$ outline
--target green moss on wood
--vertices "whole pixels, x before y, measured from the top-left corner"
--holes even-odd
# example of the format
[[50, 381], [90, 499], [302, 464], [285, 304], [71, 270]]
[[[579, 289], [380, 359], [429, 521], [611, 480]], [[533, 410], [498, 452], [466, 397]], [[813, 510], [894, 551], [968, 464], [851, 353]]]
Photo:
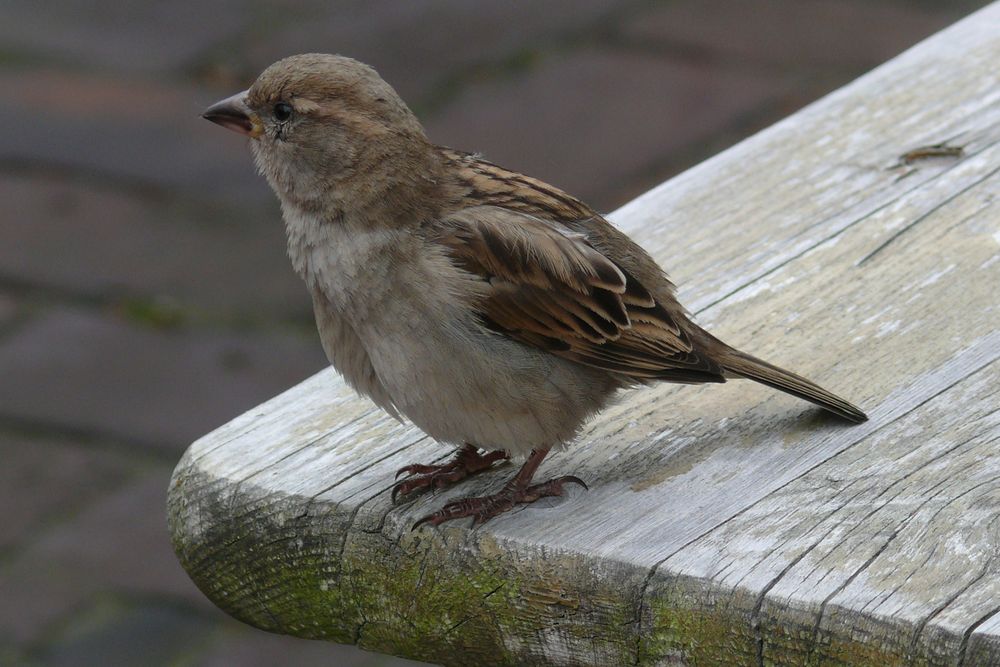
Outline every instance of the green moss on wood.
[[355, 643], [367, 649], [446, 664], [526, 664], [526, 656], [536, 656], [535, 664], [566, 662], [581, 651], [604, 657], [607, 664], [631, 663], [636, 645], [635, 611], [644, 574], [639, 569], [599, 573], [579, 554], [518, 552], [519, 546], [498, 543], [492, 536], [458, 528], [405, 532], [395, 540], [391, 530], [365, 526], [378, 512], [354, 517], [336, 505], [316, 503], [303, 512], [302, 499], [260, 495], [246, 486], [228, 494], [204, 479], [192, 485], [203, 490], [194, 515], [179, 488], [172, 493], [171, 521], [181, 562], [209, 598], [227, 613], [263, 629], [309, 638]]
[[[753, 627], [755, 595], [716, 589], [712, 584], [699, 579], [681, 577], [660, 589], [654, 584], [647, 596], [648, 609], [640, 642], [639, 665], [658, 665], [671, 658], [693, 665], [733, 664], [758, 664], [758, 639]], [[814, 632], [812, 615], [802, 613], [802, 622], [791, 620], [790, 610], [765, 603], [759, 615], [761, 644], [760, 653], [764, 665], [800, 664], [804, 665], [880, 667], [908, 664], [938, 664], [936, 660], [920, 655], [906, 655], [909, 638], [884, 636], [893, 629], [872, 622], [863, 629]]]
[[[756, 594], [719, 588], [698, 578], [654, 579], [647, 588], [641, 625], [637, 621], [638, 598], [646, 573], [610, 563], [607, 571], [594, 571], [595, 565], [578, 554], [554, 552], [535, 553], [523, 545], [501, 543], [488, 534], [457, 528], [403, 533], [396, 541], [382, 524], [366, 526], [364, 521], [379, 521], [378, 511], [360, 518], [335, 505], [317, 503], [304, 506], [301, 498], [261, 495], [248, 487], [223, 492], [221, 483], [193, 475], [176, 477], [178, 484], [199, 489], [191, 498], [176, 488], [171, 494], [170, 519], [182, 564], [210, 599], [231, 615], [263, 629], [304, 637], [358, 644], [367, 649], [448, 664], [526, 664], [527, 655], [540, 664], [584, 650], [599, 664], [629, 663], [638, 655], [641, 666], [680, 661], [690, 664], [757, 664], [758, 648], [754, 619], [760, 622], [764, 664], [857, 665], [940, 664], [942, 656], [927, 656], [923, 644], [910, 654], [909, 637], [891, 636], [892, 630], [873, 621], [856, 629], [822, 627], [815, 633], [813, 609], [792, 609], [766, 601], [755, 615]], [[835, 610], [827, 609], [826, 622], [836, 621]]]
[[[685, 590], [682, 583], [679, 582], [665, 590], [651, 590], [647, 597], [648, 613], [644, 632], [640, 641], [640, 665], [662, 664], [665, 659], [680, 659], [689, 664], [750, 664], [756, 660], [756, 652], [745, 614], [739, 614], [739, 624], [735, 623], [733, 610], [723, 611], [718, 606], [726, 603], [716, 600], [713, 594], [700, 590]], [[747, 628], [747, 632], [737, 632], [735, 628]]]

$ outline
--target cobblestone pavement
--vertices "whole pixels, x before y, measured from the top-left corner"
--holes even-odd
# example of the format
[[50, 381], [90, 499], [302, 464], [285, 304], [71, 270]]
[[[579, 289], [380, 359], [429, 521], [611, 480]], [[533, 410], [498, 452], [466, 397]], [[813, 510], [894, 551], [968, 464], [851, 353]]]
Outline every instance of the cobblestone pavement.
[[197, 117], [204, 106], [247, 85], [261, 68], [284, 54], [317, 50], [345, 53], [375, 65], [415, 108], [436, 142], [485, 153], [489, 159], [548, 180], [607, 210], [832, 90], [985, 3], [892, 0], [551, 0], [515, 3], [460, 0], [302, 0], [282, 3], [184, 0], [157, 2], [4, 0], [0, 13], [0, 373], [0, 664], [105, 665], [401, 665], [406, 662], [348, 647], [265, 634], [225, 617], [194, 588], [173, 557], [165, 526], [165, 492], [172, 467], [190, 441], [325, 366], [304, 293], [288, 265], [276, 201], [254, 172], [244, 142]]

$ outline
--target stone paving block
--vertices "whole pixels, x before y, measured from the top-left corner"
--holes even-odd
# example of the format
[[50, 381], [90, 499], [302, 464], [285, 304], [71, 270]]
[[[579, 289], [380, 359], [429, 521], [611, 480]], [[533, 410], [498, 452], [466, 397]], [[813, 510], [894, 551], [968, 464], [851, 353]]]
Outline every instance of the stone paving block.
[[5, 0], [0, 6], [0, 51], [51, 60], [56, 59], [80, 65], [126, 71], [170, 71], [182, 67], [212, 45], [232, 38], [247, 27], [252, 17], [244, 3], [234, 0], [216, 0], [212, 3], [210, 21], [205, 3], [195, 0], [173, 0], [169, 2], [121, 2], [117, 0], [92, 0], [85, 2], [70, 0]]
[[[65, 603], [56, 601], [62, 613], [79, 606], [77, 601], [88, 599], [101, 592], [172, 600], [195, 609], [207, 610], [214, 609], [190, 580], [174, 556], [166, 524], [166, 495], [172, 466], [161, 465], [86, 506], [73, 518], [39, 533], [22, 549], [17, 551], [0, 571], [0, 598], [15, 608], [22, 604], [40, 578], [51, 582], [45, 588], [51, 593], [61, 589]], [[59, 613], [38, 609], [38, 616], [55, 617]], [[50, 603], [59, 598], [52, 594]]]
[[206, 641], [212, 628], [203, 616], [184, 609], [155, 603], [132, 603], [106, 599], [98, 601], [72, 621], [65, 630], [56, 634], [34, 653], [40, 663], [53, 667], [78, 667], [89, 665], [96, 667], [131, 666], [143, 666], [154, 667], [181, 664]]
[[87, 581], [83, 581], [70, 569], [43, 562], [35, 563], [16, 559], [13, 563], [5, 562], [0, 569], [0, 645], [7, 645], [17, 649], [45, 638], [46, 630], [82, 606], [92, 591]]
[[191, 441], [298, 382], [327, 365], [317, 336], [286, 333], [236, 333], [209, 331], [159, 330], [127, 322], [103, 313], [59, 307], [17, 327], [0, 346], [0, 416], [114, 436], [178, 455]]
[[28, 665], [28, 659], [18, 647], [11, 644], [7, 644], [0, 640], [0, 665]]
[[16, 317], [19, 311], [19, 305], [17, 301], [13, 296], [0, 290], [0, 333], [2, 333], [4, 327], [12, 323]]
[[[92, 579], [91, 572], [77, 568], [71, 558], [57, 559], [38, 556], [33, 546], [25, 545], [24, 549], [5, 558], [0, 567], [0, 645], [6, 644], [24, 651], [49, 639], [53, 631], [59, 629], [94, 602], [96, 596], [108, 593], [108, 575]], [[113, 543], [121, 542], [114, 532], [105, 534], [105, 539]]]
[[334, 3], [320, 0], [293, 2], [276, 22], [280, 27], [244, 42], [237, 48], [228, 47], [214, 53], [206, 66], [235, 71], [248, 85], [262, 68], [283, 57], [304, 52], [330, 52], [350, 56], [373, 66], [411, 104], [424, 103], [442, 81], [468, 68], [505, 61], [523, 51], [548, 48], [551, 39], [591, 28], [608, 14], [630, 4], [621, 0], [547, 0], [543, 2], [469, 2], [465, 0], [360, 0]]
[[488, 160], [548, 181], [603, 210], [623, 202], [618, 195], [642, 170], [686, 147], [703, 142], [742, 116], [772, 101], [789, 88], [784, 79], [735, 72], [718, 67], [677, 62], [655, 56], [594, 50], [584, 50], [552, 57], [521, 77], [469, 85], [456, 101], [429, 120], [428, 129], [432, 141], [468, 151], [481, 151]]
[[199, 115], [209, 104], [235, 91], [210, 90], [164, 81], [118, 78], [40, 68], [0, 69], [0, 89], [17, 93], [5, 95], [0, 110], [0, 125], [18, 130], [0, 134], [0, 163], [8, 172], [22, 162], [68, 168], [96, 177], [105, 176], [114, 183], [143, 185], [167, 191], [180, 191], [190, 196], [221, 199], [237, 204], [253, 205], [274, 200], [264, 181], [255, 174], [245, 139], [202, 119]]
[[823, 0], [675, 0], [655, 5], [629, 19], [621, 30], [625, 39], [687, 52], [690, 58], [709, 61], [730, 60], [750, 69], [775, 68], [782, 70], [821, 66], [859, 74], [893, 57], [922, 39], [949, 25], [985, 2], [958, 2], [948, 3]]
[[[10, 173], [0, 176], [0, 201], [17, 202], [13, 207], [0, 208], [0, 276], [16, 276], [19, 282], [93, 298], [124, 297], [150, 298], [202, 309], [211, 318], [240, 317], [263, 321], [289, 317], [311, 323], [312, 313], [308, 292], [293, 271], [287, 257], [285, 236], [277, 203], [242, 209], [186, 206], [112, 187], [85, 184], [63, 177], [35, 175], [26, 177]], [[7, 309], [0, 294], [0, 325]], [[259, 188], [268, 188], [260, 178]]]
[[109, 595], [157, 600], [218, 621], [224, 618], [197, 589], [184, 572], [174, 556], [166, 525], [165, 501], [171, 466], [163, 465], [80, 509], [77, 516], [37, 534], [0, 567], [0, 638], [24, 646], [47, 641], [55, 630], [73, 622], [90, 606]]
[[361, 650], [356, 647], [327, 642], [306, 640], [268, 633], [232, 621], [225, 624], [225, 628], [201, 657], [194, 662], [195, 667], [272, 667], [278, 665], [285, 667], [314, 667], [320, 665], [334, 665], [338, 667], [415, 667], [428, 664]]
[[0, 553], [8, 551], [18, 544], [31, 538], [54, 520], [73, 512], [95, 498], [118, 488], [134, 470], [134, 465], [111, 452], [86, 444], [0, 432], [0, 505], [3, 509], [3, 520], [0, 524]]

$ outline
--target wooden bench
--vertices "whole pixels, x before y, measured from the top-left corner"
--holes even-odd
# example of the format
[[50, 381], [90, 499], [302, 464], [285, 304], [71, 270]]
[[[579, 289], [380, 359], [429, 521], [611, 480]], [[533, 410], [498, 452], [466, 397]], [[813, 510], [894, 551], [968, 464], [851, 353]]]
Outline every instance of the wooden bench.
[[729, 342], [812, 378], [868, 410], [871, 421], [851, 428], [802, 402], [746, 381], [699, 387], [663, 385], [630, 392], [589, 426], [575, 446], [548, 458], [539, 474], [579, 474], [591, 487], [526, 507], [472, 530], [466, 520], [410, 532], [414, 520], [455, 497], [495, 490], [512, 471], [511, 465], [466, 481], [454, 489], [393, 505], [389, 493], [397, 467], [446, 457], [453, 451], [358, 399], [332, 370], [324, 371], [193, 443], [176, 468], [169, 495], [169, 520], [178, 557], [200, 589], [224, 611], [259, 628], [447, 664], [1000, 664], [1000, 3], [993, 4], [835, 93], [624, 206], [610, 217], [667, 267], [697, 320]]

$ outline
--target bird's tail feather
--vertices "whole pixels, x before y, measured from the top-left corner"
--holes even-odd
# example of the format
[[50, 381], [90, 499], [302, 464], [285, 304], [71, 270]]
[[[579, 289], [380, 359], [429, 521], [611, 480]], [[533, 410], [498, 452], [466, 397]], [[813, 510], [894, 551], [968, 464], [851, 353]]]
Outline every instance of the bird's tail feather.
[[728, 347], [719, 360], [729, 375], [747, 378], [811, 402], [843, 418], [856, 423], [867, 421], [868, 417], [858, 408], [842, 398], [831, 393], [812, 382], [798, 375], [757, 358]]

